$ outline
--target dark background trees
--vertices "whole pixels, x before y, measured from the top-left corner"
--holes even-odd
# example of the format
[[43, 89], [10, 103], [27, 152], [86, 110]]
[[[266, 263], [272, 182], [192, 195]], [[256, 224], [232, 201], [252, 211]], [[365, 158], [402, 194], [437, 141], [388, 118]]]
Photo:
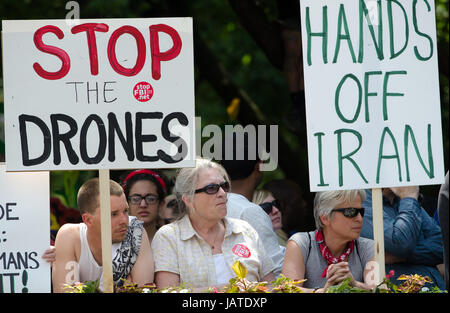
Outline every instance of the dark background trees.
[[[97, 0], [79, 0], [81, 18], [109, 18], [162, 17], [193, 16], [194, 30], [196, 116], [202, 117], [202, 126], [213, 124], [221, 126], [228, 124], [257, 125], [266, 125], [275, 124], [279, 126], [279, 167], [276, 171], [265, 174], [265, 182], [274, 178], [290, 178], [302, 186], [310, 203], [311, 197], [309, 190], [307, 156], [304, 127], [305, 121], [302, 103], [298, 104], [299, 90], [303, 89], [301, 62], [299, 6], [298, 0], [204, 0], [178, 1], [156, 0], [117, 0], [113, 1]], [[445, 168], [448, 169], [448, 155], [449, 147], [448, 132], [449, 74], [448, 70], [449, 48], [448, 0], [436, 0], [438, 36], [438, 54], [439, 62], [442, 121], [444, 138]], [[48, 1], [40, 0], [1, 0], [0, 5], [0, 19], [63, 19], [69, 11], [64, 8], [67, 1], [59, 0]], [[52, 173], [52, 189], [61, 188], [62, 181], [72, 174]], [[433, 197], [437, 195], [437, 186], [428, 186], [423, 188], [423, 192]], [[0, 80], [0, 117], [3, 113], [3, 94]], [[4, 154], [4, 138], [0, 130], [0, 155]]]

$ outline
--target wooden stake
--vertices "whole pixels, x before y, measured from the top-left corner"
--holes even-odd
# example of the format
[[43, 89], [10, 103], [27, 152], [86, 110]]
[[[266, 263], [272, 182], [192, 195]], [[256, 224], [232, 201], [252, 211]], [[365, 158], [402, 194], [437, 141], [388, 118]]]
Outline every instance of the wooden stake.
[[103, 293], [113, 293], [114, 290], [113, 285], [112, 260], [112, 246], [111, 223], [110, 194], [110, 182], [109, 169], [100, 169], [99, 172], [100, 204], [101, 218], [101, 233], [102, 255], [103, 281]]
[[383, 213], [383, 207], [382, 188], [373, 188], [372, 191], [372, 203], [373, 225], [373, 229], [375, 254], [375, 261], [379, 267], [378, 275], [375, 279], [377, 285], [382, 282], [385, 276], [385, 264], [384, 241]]

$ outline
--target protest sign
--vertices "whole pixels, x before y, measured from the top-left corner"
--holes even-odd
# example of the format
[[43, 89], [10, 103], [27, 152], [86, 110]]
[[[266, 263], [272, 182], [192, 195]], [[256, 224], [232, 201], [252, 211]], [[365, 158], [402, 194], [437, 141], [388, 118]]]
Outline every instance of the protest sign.
[[104, 292], [112, 292], [111, 247], [109, 193], [109, 169], [191, 167], [195, 165], [194, 83], [192, 18], [153, 18], [149, 19], [91, 19], [73, 21], [59, 20], [7, 21], [2, 22], [4, 78], [6, 161], [8, 171], [58, 170], [81, 170], [98, 169], [100, 181], [103, 279]]
[[6, 162], [8, 171], [117, 169], [148, 167], [153, 168], [167, 168], [193, 166], [195, 162], [194, 87], [192, 18], [110, 19], [80, 20], [78, 25], [61, 20], [2, 21], [4, 80]]
[[50, 242], [49, 172], [17, 173], [6, 172], [5, 163], [0, 163], [0, 284], [0, 293], [19, 293], [50, 292], [51, 286], [50, 264], [41, 258], [45, 251], [50, 247]]
[[394, 0], [390, 1], [368, 0], [337, 1], [333, 0], [301, 0], [302, 45], [303, 49], [309, 166], [311, 191], [363, 188], [377, 188], [398, 186], [440, 184], [444, 182], [444, 169], [440, 101], [434, 1]]

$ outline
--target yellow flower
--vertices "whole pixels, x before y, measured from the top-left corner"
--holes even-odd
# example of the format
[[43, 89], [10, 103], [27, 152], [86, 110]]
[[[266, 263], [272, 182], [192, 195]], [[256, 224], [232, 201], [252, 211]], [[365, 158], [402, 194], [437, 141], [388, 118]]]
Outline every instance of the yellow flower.
[[240, 99], [238, 98], [234, 98], [231, 102], [229, 106], [227, 108], [227, 112], [231, 119], [234, 120], [236, 119], [239, 113], [240, 103]]

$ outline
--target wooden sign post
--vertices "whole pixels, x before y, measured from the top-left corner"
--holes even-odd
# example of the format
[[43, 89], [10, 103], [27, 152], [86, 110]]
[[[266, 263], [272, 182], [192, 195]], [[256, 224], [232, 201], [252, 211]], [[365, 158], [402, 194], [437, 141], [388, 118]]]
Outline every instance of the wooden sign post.
[[373, 223], [374, 245], [375, 252], [374, 253], [376, 265], [378, 267], [375, 271], [375, 276], [374, 278], [377, 285], [382, 282], [385, 276], [385, 262], [384, 239], [383, 214], [383, 203], [382, 188], [372, 188], [372, 209]]
[[101, 235], [102, 257], [103, 279], [103, 292], [107, 293], [111, 293], [114, 291], [113, 285], [112, 256], [111, 214], [110, 205], [110, 180], [109, 169], [100, 169], [99, 172], [100, 206], [101, 214]]

